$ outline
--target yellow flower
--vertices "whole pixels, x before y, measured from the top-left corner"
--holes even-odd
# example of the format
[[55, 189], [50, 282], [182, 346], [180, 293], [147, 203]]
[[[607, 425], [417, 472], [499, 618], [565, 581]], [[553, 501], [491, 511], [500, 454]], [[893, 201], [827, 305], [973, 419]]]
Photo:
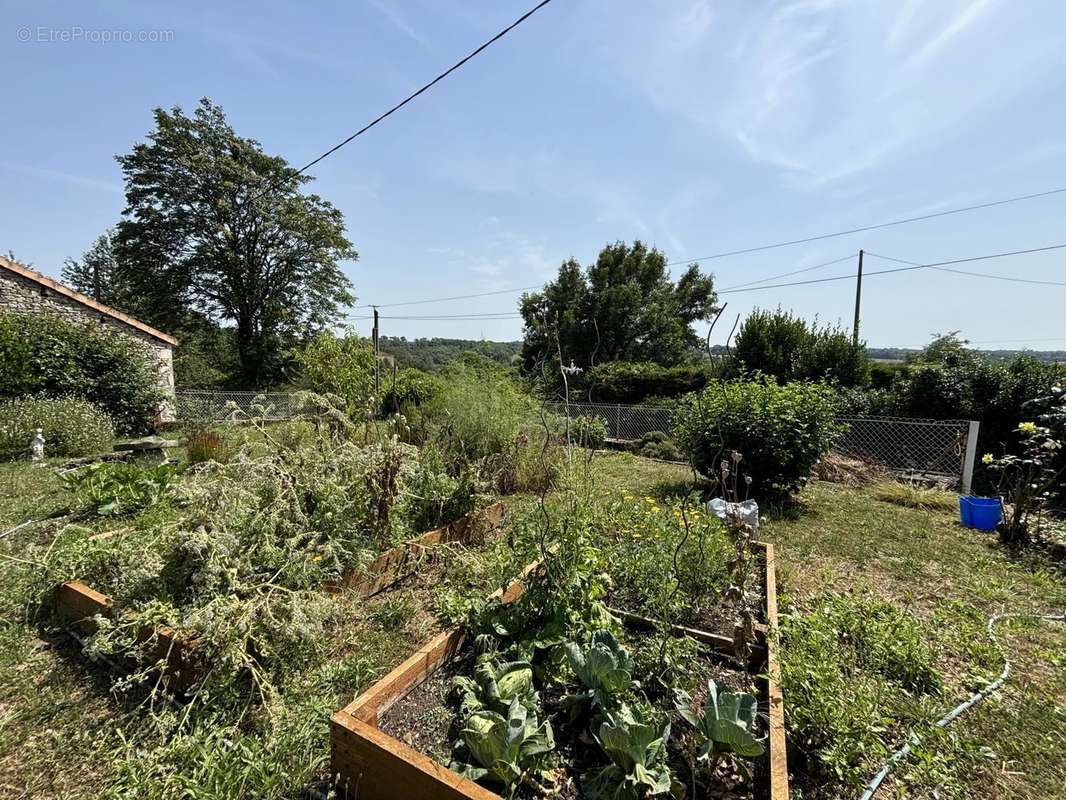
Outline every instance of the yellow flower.
[[987, 465], [994, 463], [994, 457], [992, 453], [987, 453], [982, 456], [982, 463]]
[[661, 509], [660, 507], [656, 505], [652, 505], [651, 511], [654, 513], [658, 513]]
[[1019, 424], [1017, 430], [1023, 433], [1035, 433], [1037, 429], [1036, 423], [1031, 421], [1026, 421]]

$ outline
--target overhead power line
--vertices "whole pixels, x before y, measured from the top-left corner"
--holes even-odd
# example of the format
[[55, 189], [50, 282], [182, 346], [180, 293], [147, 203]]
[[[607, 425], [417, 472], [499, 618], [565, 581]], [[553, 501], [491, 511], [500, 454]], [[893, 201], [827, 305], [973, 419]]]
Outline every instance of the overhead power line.
[[[552, 0], [543, 0], [535, 6], [436, 77], [371, 121], [297, 170], [287, 180], [305, 172], [381, 122], [460, 68], [483, 51], [509, 33], [545, 6]], [[282, 181], [269, 186], [253, 199], [257, 199], [264, 194], [275, 189]]]
[[[386, 304], [373, 304], [378, 308], [390, 308], [404, 306], [425, 304], [475, 298], [535, 290], [542, 288], [542, 285], [534, 285], [532, 286], [520, 287], [463, 295], [392, 303]], [[372, 307], [369, 303], [353, 307]]]
[[[927, 269], [981, 277], [1045, 285], [1066, 286], [1065, 282], [1045, 281], [1009, 277], [951, 269], [951, 265], [1065, 249], [1065, 243], [1035, 248], [989, 254], [937, 262], [922, 263], [881, 255], [866, 251], [867, 255], [907, 265], [899, 268], [866, 271], [865, 276], [871, 276]], [[809, 267], [720, 290], [718, 294], [738, 293], [816, 284], [855, 279], [852, 274], [764, 285], [750, 285], [792, 274], [798, 274], [841, 262], [855, 256], [849, 256]], [[389, 319], [418, 320], [518, 318], [522, 315], [511, 312], [501, 311], [481, 314], [471, 313], [452, 315], [382, 316]], [[540, 287], [522, 287], [460, 296], [376, 305], [377, 308], [383, 308], [481, 297], [528, 290]], [[368, 316], [349, 316], [348, 320], [359, 320], [372, 319]]]
[[[945, 267], [930, 267], [937, 271], [990, 279], [1027, 284], [1061, 286], [1066, 286], [1066, 282], [1022, 278], [961, 270]], [[912, 261], [878, 254], [866, 250], [866, 255], [885, 260], [915, 266], [923, 266]]]
[[784, 247], [807, 243], [921, 221], [1028, 200], [1066, 193], [1066, 186], [1040, 192], [997, 200], [989, 202], [908, 217], [896, 220], [811, 236], [722, 252], [700, 257], [669, 262], [667, 266], [693, 263], [758, 252]]
[[[1066, 248], [1066, 244], [1058, 244], [1043, 247], [1014, 251], [922, 264], [914, 263], [909, 266], [897, 268], [864, 272], [865, 276], [888, 274], [911, 271], [922, 269], [934, 269], [956, 264], [1050, 251]], [[736, 293], [762, 290], [767, 289], [816, 284], [844, 280], [854, 280], [856, 275], [850, 274], [830, 277], [751, 287], [723, 290], [718, 294]]]
[[781, 278], [812, 271], [849, 260], [855, 257], [853, 253], [849, 253], [848, 255], [829, 261], [803, 268], [771, 276], [764, 278], [730, 286], [720, 291], [726, 291], [774, 280]]
[[[535, 290], [543, 288], [543, 285], [533, 285], [462, 295], [383, 304], [373, 304], [378, 308], [391, 308], [477, 298]], [[854, 257], [852, 253], [838, 259], [757, 280], [735, 285], [727, 288], [730, 289], [746, 286], [806, 272], [843, 262]], [[370, 308], [371, 304], [362, 304], [354, 306], [356, 308]]]
[[[667, 262], [667, 267], [704, 261], [757, 252], [799, 244], [813, 242], [836, 237], [920, 221], [1065, 193], [1066, 186], [1040, 192], [922, 215], [916, 215], [893, 221], [785, 241], [733, 250], [696, 258]], [[386, 304], [378, 304], [378, 308], [434, 303], [537, 290], [542, 286], [534, 285], [480, 293]], [[837, 260], [754, 281], [734, 285], [719, 292], [739, 290], [750, 285], [813, 270], [846, 260], [849, 256]], [[368, 303], [354, 307], [369, 307]]]

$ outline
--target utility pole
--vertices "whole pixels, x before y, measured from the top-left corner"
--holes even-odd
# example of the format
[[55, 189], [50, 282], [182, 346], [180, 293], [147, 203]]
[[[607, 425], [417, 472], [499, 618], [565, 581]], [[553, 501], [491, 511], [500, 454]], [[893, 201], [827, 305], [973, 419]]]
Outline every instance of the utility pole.
[[380, 398], [379, 352], [379, 312], [377, 307], [373, 305], [373, 323], [372, 338], [374, 358], [374, 367], [375, 397]]
[[860, 249], [858, 255], [858, 264], [854, 313], [853, 334], [853, 343], [857, 346], [859, 342], [860, 312], [863, 269], [863, 263], [864, 251]]

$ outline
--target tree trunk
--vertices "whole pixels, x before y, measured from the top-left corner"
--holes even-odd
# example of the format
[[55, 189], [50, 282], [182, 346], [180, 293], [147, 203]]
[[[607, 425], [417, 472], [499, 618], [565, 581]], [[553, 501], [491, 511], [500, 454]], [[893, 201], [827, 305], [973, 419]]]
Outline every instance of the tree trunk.
[[255, 389], [260, 387], [263, 374], [263, 352], [262, 343], [256, 334], [249, 314], [242, 310], [238, 315], [237, 321], [236, 340], [239, 368], [243, 388]]

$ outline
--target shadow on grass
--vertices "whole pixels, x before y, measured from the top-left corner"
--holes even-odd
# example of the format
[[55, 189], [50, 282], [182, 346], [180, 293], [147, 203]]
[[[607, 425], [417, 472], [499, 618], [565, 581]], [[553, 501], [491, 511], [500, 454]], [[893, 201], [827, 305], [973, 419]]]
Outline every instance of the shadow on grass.
[[1061, 543], [1041, 538], [1022, 543], [1008, 544], [1001, 542], [995, 534], [991, 532], [988, 544], [989, 549], [1001, 555], [1006, 559], [1029, 572], [1050, 572], [1066, 578], [1066, 546]]
[[759, 502], [760, 514], [764, 519], [771, 521], [787, 521], [794, 522], [806, 517], [814, 517], [818, 514], [817, 509], [810, 504], [795, 496], [791, 496], [784, 498], [776, 498]]

